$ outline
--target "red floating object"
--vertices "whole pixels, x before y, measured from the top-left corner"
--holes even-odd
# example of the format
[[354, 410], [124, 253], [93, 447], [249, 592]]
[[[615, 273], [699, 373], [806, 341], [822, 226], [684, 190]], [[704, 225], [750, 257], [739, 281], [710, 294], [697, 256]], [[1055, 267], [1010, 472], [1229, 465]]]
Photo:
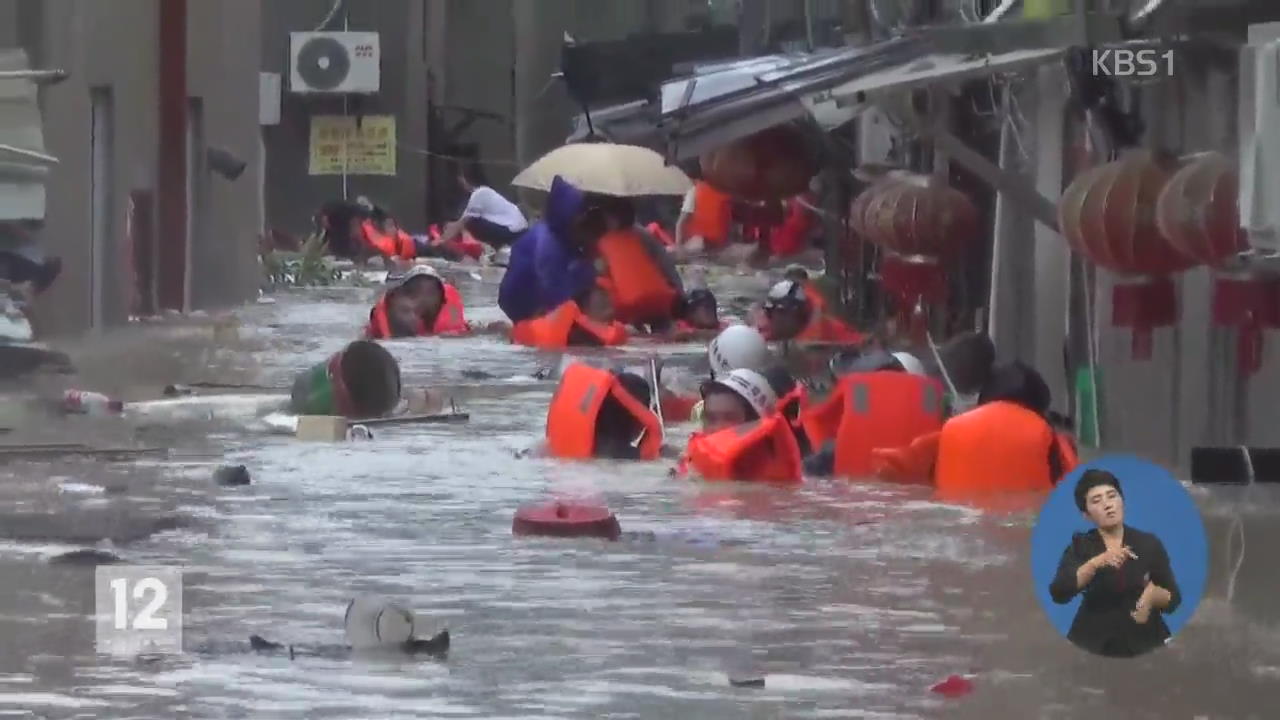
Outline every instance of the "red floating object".
[[972, 692], [974, 688], [973, 682], [959, 675], [951, 675], [943, 681], [933, 686], [930, 691], [952, 699], [962, 697]]
[[511, 531], [516, 535], [532, 535], [556, 537], [594, 537], [617, 541], [621, 534], [620, 525], [616, 517], [607, 507], [563, 500], [525, 506], [516, 511]]

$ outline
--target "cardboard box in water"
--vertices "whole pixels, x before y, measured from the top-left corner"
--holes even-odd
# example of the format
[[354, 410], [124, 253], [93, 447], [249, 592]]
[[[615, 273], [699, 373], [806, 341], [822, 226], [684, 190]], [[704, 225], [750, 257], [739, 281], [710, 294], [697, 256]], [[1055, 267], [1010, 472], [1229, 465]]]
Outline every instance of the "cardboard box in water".
[[296, 438], [303, 441], [320, 442], [338, 442], [345, 441], [347, 436], [348, 422], [345, 418], [336, 416], [307, 416], [299, 416], [296, 433]]

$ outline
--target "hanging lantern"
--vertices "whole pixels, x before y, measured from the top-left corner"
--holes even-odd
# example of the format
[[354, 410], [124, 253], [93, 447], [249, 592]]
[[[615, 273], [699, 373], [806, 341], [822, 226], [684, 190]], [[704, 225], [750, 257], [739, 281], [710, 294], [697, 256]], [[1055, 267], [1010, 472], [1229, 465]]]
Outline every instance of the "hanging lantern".
[[1247, 238], [1240, 226], [1237, 196], [1238, 176], [1231, 162], [1221, 154], [1211, 152], [1191, 156], [1170, 179], [1159, 196], [1156, 208], [1156, 223], [1163, 236], [1177, 251], [1201, 264], [1217, 268], [1247, 248]]
[[1173, 326], [1177, 318], [1176, 290], [1169, 276], [1197, 265], [1195, 259], [1186, 256], [1164, 238], [1156, 225], [1155, 213], [1158, 197], [1172, 173], [1167, 163], [1160, 162], [1148, 151], [1135, 151], [1118, 160], [1088, 171], [1075, 180], [1064, 194], [1060, 206], [1060, 227], [1072, 247], [1098, 265], [1125, 276], [1116, 284], [1113, 294], [1112, 326], [1132, 328], [1131, 356], [1135, 359], [1151, 359], [1154, 328]]
[[913, 175], [895, 177], [873, 187], [864, 194], [872, 195], [866, 202], [862, 220], [867, 240], [903, 256], [920, 255], [943, 259], [952, 259], [977, 237], [979, 228], [978, 212], [972, 202], [961, 192], [927, 176]]
[[783, 125], [770, 128], [707, 153], [699, 159], [703, 179], [724, 192], [744, 200], [763, 201], [789, 198], [807, 191], [811, 180], [818, 170], [818, 165], [801, 131], [793, 126]]
[[1240, 225], [1237, 196], [1238, 175], [1231, 161], [1219, 153], [1209, 152], [1188, 157], [1163, 190], [1157, 205], [1157, 224], [1164, 237], [1182, 253], [1215, 270], [1212, 307], [1214, 324], [1237, 330], [1237, 360], [1239, 373], [1247, 377], [1261, 368], [1264, 328], [1280, 326], [1280, 284], [1246, 274], [1225, 272], [1222, 268], [1247, 248], [1247, 237]]
[[964, 194], [927, 176], [896, 174], [875, 184], [854, 200], [850, 208], [850, 228], [863, 240], [878, 245], [885, 251], [880, 268], [880, 277], [883, 288], [893, 298], [901, 322], [911, 327], [915, 336], [921, 337], [925, 328], [925, 306], [944, 302], [946, 298], [946, 261], [955, 258], [979, 233], [978, 210]]

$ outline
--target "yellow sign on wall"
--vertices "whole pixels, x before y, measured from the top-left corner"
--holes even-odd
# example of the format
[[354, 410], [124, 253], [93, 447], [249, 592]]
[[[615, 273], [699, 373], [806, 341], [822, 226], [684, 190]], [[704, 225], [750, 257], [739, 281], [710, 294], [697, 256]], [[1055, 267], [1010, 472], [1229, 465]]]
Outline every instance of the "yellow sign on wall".
[[391, 115], [375, 115], [361, 116], [358, 128], [355, 116], [316, 115], [311, 118], [309, 175], [397, 175], [396, 150], [396, 128], [395, 117]]

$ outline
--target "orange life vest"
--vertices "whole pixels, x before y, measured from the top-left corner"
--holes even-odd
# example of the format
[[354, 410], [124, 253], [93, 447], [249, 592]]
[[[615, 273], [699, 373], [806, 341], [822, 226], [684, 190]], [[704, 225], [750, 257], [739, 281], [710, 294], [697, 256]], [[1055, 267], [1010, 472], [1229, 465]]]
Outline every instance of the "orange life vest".
[[618, 320], [623, 323], [638, 323], [670, 317], [678, 294], [651, 255], [637, 232], [631, 228], [607, 233], [598, 240], [597, 250], [604, 264], [604, 274], [610, 281], [609, 288], [616, 310]]
[[369, 246], [378, 253], [386, 257], [399, 257], [405, 259], [411, 259], [416, 257], [416, 245], [411, 237], [401, 229], [394, 234], [383, 233], [372, 221], [364, 221], [361, 225], [363, 234]]
[[[444, 293], [444, 302], [432, 325], [429, 329], [424, 320], [419, 319], [414, 336], [450, 336], [468, 334], [471, 328], [466, 321], [463, 302], [460, 292], [450, 284], [442, 282]], [[388, 295], [384, 294], [371, 310], [369, 324], [366, 330], [366, 338], [371, 339], [387, 339], [391, 337], [390, 323], [388, 313]]]
[[789, 483], [802, 481], [803, 463], [801, 452], [789, 423], [781, 414], [774, 413], [762, 420], [708, 434], [699, 432], [692, 435], [682, 465], [697, 471], [704, 479]]
[[694, 189], [695, 196], [694, 211], [686, 226], [685, 237], [701, 236], [709, 247], [719, 247], [727, 242], [732, 222], [732, 198], [704, 181], [696, 181]]
[[829, 308], [826, 296], [820, 292], [815, 282], [811, 280], [804, 283], [804, 288], [806, 296], [812, 304], [813, 312], [820, 316], [828, 316], [829, 312]]
[[512, 328], [512, 342], [519, 344], [544, 349], [562, 349], [568, 347], [571, 330], [576, 326], [598, 339], [602, 346], [615, 346], [625, 344], [628, 339], [628, 334], [624, 325], [616, 321], [606, 325], [593, 321], [584, 315], [576, 302], [571, 300], [564, 303], [546, 315], [518, 322]]
[[601, 408], [606, 398], [613, 397], [645, 428], [639, 447], [641, 460], [652, 460], [658, 458], [663, 439], [661, 423], [653, 412], [641, 403], [624, 388], [613, 373], [583, 364], [573, 364], [566, 369], [548, 410], [546, 433], [550, 454], [554, 457], [569, 459], [588, 459], [594, 457], [594, 447], [596, 423]]
[[1051, 476], [1049, 457], [1051, 448], [1058, 446], [1064, 475], [1075, 467], [1074, 453], [1062, 453], [1064, 442], [1043, 417], [1015, 403], [998, 401], [985, 404], [949, 419], [942, 428], [938, 443], [935, 483], [938, 494], [942, 499], [962, 499], [994, 493], [1048, 492], [1060, 478]]
[[[939, 431], [943, 427], [944, 412], [943, 387], [934, 379], [897, 371], [855, 373], [842, 379], [837, 391], [821, 408], [826, 413], [817, 413], [822, 421], [827, 421], [832, 414], [829, 406], [839, 404], [839, 418], [834, 435], [836, 443], [834, 470], [836, 476], [854, 478], [867, 478], [873, 475], [872, 453], [874, 449], [907, 445], [920, 436]], [[806, 430], [818, 423], [806, 423]], [[823, 430], [830, 426], [823, 422]], [[822, 443], [831, 437], [825, 435]]]

